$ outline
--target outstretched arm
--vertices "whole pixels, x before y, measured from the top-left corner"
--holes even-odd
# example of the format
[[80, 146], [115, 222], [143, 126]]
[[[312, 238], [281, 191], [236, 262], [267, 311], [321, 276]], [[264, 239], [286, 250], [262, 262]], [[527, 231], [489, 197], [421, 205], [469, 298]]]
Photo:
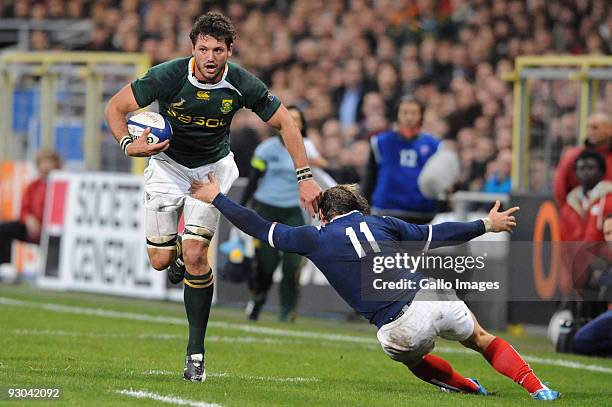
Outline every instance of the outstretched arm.
[[306, 254], [316, 249], [317, 229], [311, 226], [292, 227], [267, 220], [263, 218], [254, 211], [239, 205], [221, 193], [213, 173], [208, 173], [209, 183], [196, 181], [192, 184], [191, 197], [212, 204], [236, 227], [246, 233], [260, 240], [268, 242], [271, 246], [283, 251]]
[[400, 240], [405, 241], [425, 241], [424, 250], [440, 247], [461, 244], [475, 238], [488, 232], [501, 232], [505, 231], [510, 232], [516, 227], [516, 218], [512, 215], [519, 210], [519, 207], [513, 207], [503, 212], [499, 212], [500, 201], [497, 201], [486, 218], [468, 222], [446, 222], [434, 225], [416, 225], [404, 222], [398, 219], [392, 218], [387, 218], [394, 223], [398, 231]]

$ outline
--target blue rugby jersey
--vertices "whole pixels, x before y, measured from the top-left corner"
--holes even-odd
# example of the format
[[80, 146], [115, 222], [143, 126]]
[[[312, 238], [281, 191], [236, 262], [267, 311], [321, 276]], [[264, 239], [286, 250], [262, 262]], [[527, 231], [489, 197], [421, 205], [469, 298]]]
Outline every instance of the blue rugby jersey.
[[383, 210], [433, 213], [437, 206], [437, 201], [425, 197], [421, 192], [418, 185], [418, 178], [426, 162], [437, 150], [440, 144], [440, 140], [433, 136], [422, 132], [412, 140], [407, 140], [395, 131], [388, 131], [371, 138], [371, 144], [378, 167], [378, 173], [375, 190], [372, 195], [372, 207]]
[[[469, 222], [447, 222], [436, 225], [417, 225], [408, 223], [392, 217], [367, 216], [355, 211], [339, 216], [323, 227], [306, 226], [294, 227], [267, 221], [254, 212], [235, 203], [219, 192], [212, 204], [232, 223], [247, 234], [268, 242], [271, 246], [284, 251], [298, 253], [310, 259], [325, 276], [331, 285], [348, 304], [370, 322], [379, 328], [397, 314], [407, 302], [413, 298], [419, 288], [404, 290], [401, 295], [402, 301], [372, 301], [364, 300], [361, 292], [363, 259], [376, 248], [370, 243], [385, 242], [414, 241], [423, 241], [423, 250], [444, 246], [446, 242], [465, 242], [485, 233], [484, 221], [480, 220]], [[402, 277], [417, 282], [428, 277], [421, 273], [402, 270]]]

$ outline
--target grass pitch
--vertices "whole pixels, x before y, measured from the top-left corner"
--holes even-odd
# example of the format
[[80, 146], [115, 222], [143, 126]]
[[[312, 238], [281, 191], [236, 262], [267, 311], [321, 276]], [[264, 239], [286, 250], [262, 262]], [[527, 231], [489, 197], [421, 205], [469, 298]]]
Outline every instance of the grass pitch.
[[[457, 370], [466, 376], [478, 378], [488, 390], [497, 393], [490, 397], [444, 393], [412, 376], [406, 368], [385, 356], [377, 343], [374, 329], [364, 324], [302, 318], [295, 324], [278, 324], [272, 315], [264, 315], [259, 323], [247, 323], [239, 310], [213, 307], [206, 343], [207, 382], [201, 384], [185, 382], [182, 377], [187, 330], [182, 304], [117, 298], [97, 295], [40, 291], [24, 286], [0, 285], [0, 387], [63, 387], [62, 401], [47, 402], [35, 401], [18, 403], [26, 405], [122, 405], [261, 406], [400, 406], [462, 406], [466, 405], [507, 406], [534, 403], [525, 391], [507, 378], [496, 373], [481, 356], [454, 343], [439, 340], [435, 353], [450, 361]], [[564, 395], [557, 405], [612, 406], [612, 360], [555, 354], [544, 338], [515, 338], [503, 335], [526, 357], [541, 378]]]

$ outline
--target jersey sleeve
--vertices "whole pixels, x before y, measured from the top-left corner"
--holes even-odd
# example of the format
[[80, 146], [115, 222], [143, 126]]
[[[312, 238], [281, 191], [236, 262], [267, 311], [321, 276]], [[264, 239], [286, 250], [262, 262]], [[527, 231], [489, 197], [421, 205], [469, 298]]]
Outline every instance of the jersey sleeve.
[[242, 79], [243, 80], [242, 89], [246, 108], [250, 109], [260, 117], [264, 121], [268, 121], [281, 105], [280, 100], [270, 92], [264, 83], [258, 78], [246, 71], [245, 70]]
[[284, 251], [306, 255], [316, 250], [319, 232], [317, 228], [313, 226], [307, 226], [293, 227], [278, 223], [273, 223], [270, 228], [268, 235], [268, 244], [274, 248]]
[[[176, 74], [181, 72], [181, 65], [179, 61], [170, 61], [153, 67], [148, 70], [146, 74], [132, 82], [131, 87], [136, 101], [141, 108], [149, 105], [156, 100], [165, 100], [169, 98], [175, 86], [169, 86], [169, 84], [177, 85], [181, 83], [180, 79]], [[186, 73], [187, 69], [185, 64], [184, 70]]]
[[479, 220], [468, 222], [445, 222], [434, 225], [417, 225], [405, 222], [396, 218], [390, 217], [384, 218], [393, 225], [401, 241], [424, 241], [423, 251], [427, 251], [434, 248], [462, 244], [485, 233], [484, 221]]
[[215, 198], [212, 203], [234, 226], [246, 233], [262, 241], [266, 241], [273, 247], [284, 251], [303, 254], [306, 255], [316, 250], [317, 246], [318, 230], [312, 226], [291, 227], [283, 224], [273, 223], [263, 218], [254, 211], [239, 205], [228, 198], [220, 192]]
[[426, 248], [431, 240], [431, 233], [429, 225], [418, 225], [406, 222], [396, 218], [384, 216], [385, 221], [391, 225], [397, 236], [399, 241], [421, 241], [426, 242]]

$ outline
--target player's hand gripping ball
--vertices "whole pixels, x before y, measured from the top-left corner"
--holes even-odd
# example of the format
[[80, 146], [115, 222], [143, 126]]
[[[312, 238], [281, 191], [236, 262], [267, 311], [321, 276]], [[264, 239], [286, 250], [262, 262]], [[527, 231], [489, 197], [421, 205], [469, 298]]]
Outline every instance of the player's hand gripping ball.
[[147, 142], [150, 144], [156, 144], [168, 139], [171, 139], [173, 134], [172, 128], [168, 120], [158, 113], [147, 111], [131, 116], [128, 120], [128, 133], [136, 139], [140, 137], [146, 128], [150, 128], [150, 133], [147, 137]]

